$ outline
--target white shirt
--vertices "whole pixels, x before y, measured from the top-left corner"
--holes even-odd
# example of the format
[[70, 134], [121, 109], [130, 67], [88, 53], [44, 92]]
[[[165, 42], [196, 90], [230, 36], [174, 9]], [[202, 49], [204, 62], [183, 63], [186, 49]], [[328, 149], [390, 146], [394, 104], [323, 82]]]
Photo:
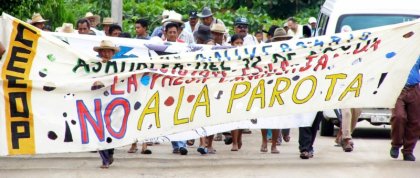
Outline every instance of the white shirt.
[[98, 30], [95, 28], [91, 27], [90, 30], [92, 30], [95, 34], [97, 36], [105, 36], [105, 32], [103, 31]]
[[251, 45], [257, 45], [259, 44], [257, 38], [254, 36], [250, 34], [247, 34], [244, 38], [243, 46], [244, 44], [244, 46]]
[[178, 38], [179, 39], [183, 40], [186, 44], [195, 44], [195, 42], [193, 34], [184, 29], [181, 33]]
[[293, 39], [296, 39], [303, 38], [303, 27], [302, 25], [298, 25], [298, 27], [296, 33], [294, 32], [290, 29], [288, 30], [287, 34], [293, 36]]
[[[187, 31], [188, 32], [193, 33], [193, 31], [189, 22], [188, 20], [185, 24], [185, 28], [183, 30]], [[199, 23], [197, 22], [194, 28], [194, 32], [198, 27]]]

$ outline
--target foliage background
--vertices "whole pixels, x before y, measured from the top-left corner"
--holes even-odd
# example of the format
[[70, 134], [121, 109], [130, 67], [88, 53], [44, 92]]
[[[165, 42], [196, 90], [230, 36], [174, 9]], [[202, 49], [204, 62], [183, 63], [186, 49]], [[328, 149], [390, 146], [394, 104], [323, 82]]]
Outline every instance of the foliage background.
[[[277, 25], [282, 26], [288, 17], [293, 16], [302, 24], [306, 24], [308, 18], [312, 16], [317, 17], [319, 8], [325, 0], [209, 0], [205, 1], [197, 0], [168, 0], [164, 1], [148, 0], [123, 0], [123, 30], [134, 35], [134, 21], [141, 18], [148, 19], [150, 24], [149, 33], [157, 26], [159, 26], [161, 21], [161, 14], [164, 9], [173, 10], [182, 14], [186, 22], [188, 18], [188, 14], [190, 10], [197, 10], [199, 13], [203, 7], [207, 6], [211, 8], [215, 17], [222, 20], [232, 33], [233, 22], [236, 17], [246, 17], [250, 23], [250, 31], [255, 32], [264, 29], [268, 29], [270, 25]], [[74, 23], [80, 18], [84, 17], [85, 13], [90, 11], [95, 14], [99, 14], [102, 18], [111, 16], [111, 4], [112, 0], [1, 0], [0, 7], [0, 12], [5, 12], [9, 14], [25, 21], [30, 18], [34, 12], [40, 12], [44, 18], [49, 20], [48, 24], [54, 29], [60, 26], [65, 22]]]

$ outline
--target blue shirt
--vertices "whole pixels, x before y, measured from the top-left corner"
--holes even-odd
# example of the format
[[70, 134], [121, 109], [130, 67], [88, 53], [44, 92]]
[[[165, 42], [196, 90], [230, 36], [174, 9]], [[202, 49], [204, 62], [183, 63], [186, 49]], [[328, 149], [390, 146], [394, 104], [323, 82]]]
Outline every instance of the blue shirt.
[[153, 30], [151, 37], [158, 36], [158, 37], [162, 37], [163, 33], [163, 27], [161, 26], [157, 27]]
[[406, 85], [415, 85], [419, 83], [420, 83], [420, 76], [419, 72], [420, 68], [420, 55], [419, 58], [418, 58], [416, 63], [411, 70], [407, 80]]

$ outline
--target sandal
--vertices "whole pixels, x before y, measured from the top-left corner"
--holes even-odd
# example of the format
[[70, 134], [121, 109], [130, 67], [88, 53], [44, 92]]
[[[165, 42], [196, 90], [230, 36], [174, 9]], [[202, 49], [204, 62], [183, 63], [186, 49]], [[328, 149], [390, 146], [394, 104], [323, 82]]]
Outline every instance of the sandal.
[[341, 146], [342, 144], [343, 151], [348, 152], [354, 151], [353, 150], [353, 148], [352, 139], [349, 138], [343, 139]]
[[141, 154], [152, 154], [152, 151], [148, 149], [141, 151]]
[[265, 145], [261, 145], [260, 151], [263, 152], [268, 152], [267, 146]]
[[300, 158], [303, 159], [307, 159], [311, 158], [311, 156], [309, 152], [305, 151], [303, 151], [302, 153], [301, 151]]
[[126, 152], [131, 153], [136, 153], [138, 150], [138, 148], [134, 148], [132, 147]]
[[233, 144], [232, 147], [231, 151], [238, 151], [239, 150], [238, 147], [234, 148]]
[[216, 154], [216, 150], [213, 148], [207, 148], [208, 152], [208, 154]]
[[283, 135], [283, 139], [285, 142], [289, 142], [290, 140], [290, 136], [288, 135]]
[[108, 169], [109, 168], [109, 164], [104, 164], [99, 167], [103, 169]]
[[280, 153], [278, 149], [274, 147], [271, 147], [271, 153], [274, 154], [279, 154]]

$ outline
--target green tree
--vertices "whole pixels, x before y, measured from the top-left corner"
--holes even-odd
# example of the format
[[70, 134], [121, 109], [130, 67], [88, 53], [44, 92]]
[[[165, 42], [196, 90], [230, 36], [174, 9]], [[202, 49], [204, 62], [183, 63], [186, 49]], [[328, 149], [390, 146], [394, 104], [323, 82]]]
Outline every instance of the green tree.
[[[211, 8], [215, 17], [223, 20], [232, 33], [234, 19], [240, 16], [248, 18], [250, 25], [250, 31], [253, 32], [264, 29], [268, 29], [270, 25], [282, 25], [285, 19], [291, 16], [295, 16], [301, 24], [307, 24], [307, 19], [311, 16], [317, 16], [320, 6], [324, 0], [209, 0], [205, 1], [197, 0], [168, 0], [164, 1], [148, 0], [123, 0], [123, 30], [129, 32], [134, 36], [134, 22], [138, 19], [143, 18], [150, 21], [149, 34], [157, 26], [161, 25], [161, 13], [166, 9], [175, 11], [183, 15], [186, 22], [189, 11], [196, 10], [200, 12], [203, 7], [207, 6]], [[103, 18], [110, 17], [111, 0], [2, 0], [0, 7], [0, 12], [4, 12], [23, 20], [30, 19], [34, 12], [39, 12], [44, 18], [49, 20], [48, 24], [55, 28], [60, 26], [63, 22], [76, 24], [75, 23], [79, 18], [83, 18], [88, 11], [99, 15]]]

